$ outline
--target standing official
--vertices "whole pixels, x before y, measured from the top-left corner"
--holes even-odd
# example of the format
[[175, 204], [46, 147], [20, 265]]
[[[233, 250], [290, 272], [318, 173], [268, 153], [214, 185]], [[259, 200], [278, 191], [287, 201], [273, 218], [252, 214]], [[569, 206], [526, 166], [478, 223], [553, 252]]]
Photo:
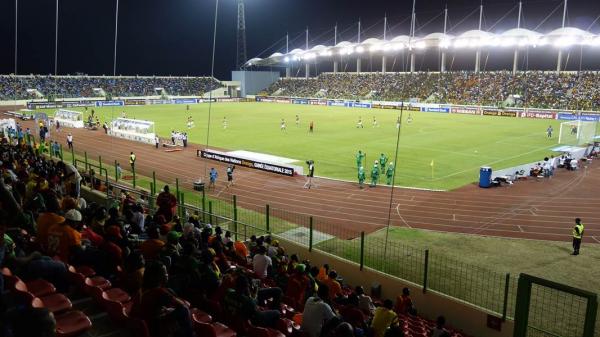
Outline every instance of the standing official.
[[71, 133], [70, 132], [67, 136], [67, 144], [69, 149], [73, 149], [73, 137]]
[[130, 152], [129, 162], [132, 170], [133, 171], [135, 170], [136, 154], [135, 156], [134, 152]]
[[308, 166], [308, 170], [307, 179], [304, 185], [304, 188], [310, 189], [312, 185], [312, 179], [314, 175], [314, 161], [312, 160], [308, 160], [310, 161], [307, 161]]
[[575, 221], [575, 225], [572, 232], [573, 238], [573, 251], [572, 255], [579, 255], [579, 252], [584, 232], [584, 226], [581, 222], [581, 218], [576, 218]]

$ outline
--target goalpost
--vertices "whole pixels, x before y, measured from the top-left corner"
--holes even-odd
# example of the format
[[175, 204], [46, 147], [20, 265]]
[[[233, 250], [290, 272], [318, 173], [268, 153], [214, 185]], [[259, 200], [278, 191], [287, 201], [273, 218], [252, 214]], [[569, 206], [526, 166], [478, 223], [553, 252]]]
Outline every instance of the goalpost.
[[594, 121], [586, 121], [576, 120], [561, 123], [560, 127], [558, 143], [560, 144], [573, 145], [579, 145], [591, 143], [593, 142], [596, 135], [596, 130], [598, 122]]

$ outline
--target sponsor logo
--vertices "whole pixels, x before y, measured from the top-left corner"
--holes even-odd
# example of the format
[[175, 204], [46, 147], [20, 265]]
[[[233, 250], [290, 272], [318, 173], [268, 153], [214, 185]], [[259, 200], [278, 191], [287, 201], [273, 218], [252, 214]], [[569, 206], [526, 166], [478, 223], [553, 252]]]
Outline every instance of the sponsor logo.
[[293, 176], [294, 172], [293, 168], [272, 164], [257, 161], [246, 159], [239, 158], [227, 155], [212, 152], [203, 150], [198, 150], [197, 155], [203, 158], [246, 167], [260, 170], [273, 173], [289, 176]]
[[525, 118], [548, 119], [555, 119], [557, 115], [553, 112], [540, 111], [536, 111], [528, 110], [530, 111], [522, 112], [520, 113], [520, 117]]
[[96, 101], [95, 104], [96, 107], [109, 106], [125, 106], [124, 101], [120, 100], [116, 101]]

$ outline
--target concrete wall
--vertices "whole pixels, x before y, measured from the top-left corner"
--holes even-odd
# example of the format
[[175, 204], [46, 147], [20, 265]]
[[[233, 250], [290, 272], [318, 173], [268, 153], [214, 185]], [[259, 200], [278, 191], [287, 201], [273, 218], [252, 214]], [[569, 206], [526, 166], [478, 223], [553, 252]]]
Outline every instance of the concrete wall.
[[411, 296], [420, 315], [434, 321], [438, 315], [445, 315], [448, 325], [463, 331], [471, 336], [484, 337], [513, 337], [514, 322], [509, 320], [503, 323], [500, 332], [487, 327], [487, 319], [488, 313], [484, 309], [473, 306], [430, 290], [423, 294], [421, 286], [412, 283], [377, 271], [366, 267], [361, 271], [358, 264], [347, 261], [326, 253], [314, 250], [308, 253], [307, 247], [283, 239], [277, 238], [289, 253], [297, 253], [301, 259], [309, 259], [313, 265], [320, 265], [327, 263], [343, 277], [345, 282], [353, 286], [362, 285], [368, 293], [372, 284], [377, 283], [381, 285], [382, 293], [382, 298], [388, 298], [394, 300], [405, 286], [411, 289]]
[[240, 92], [242, 97], [246, 97], [246, 95], [254, 95], [258, 93], [266, 88], [270, 85], [275, 82], [280, 78], [280, 72], [262, 71], [232, 71], [232, 81], [238, 81], [241, 83], [241, 87]]

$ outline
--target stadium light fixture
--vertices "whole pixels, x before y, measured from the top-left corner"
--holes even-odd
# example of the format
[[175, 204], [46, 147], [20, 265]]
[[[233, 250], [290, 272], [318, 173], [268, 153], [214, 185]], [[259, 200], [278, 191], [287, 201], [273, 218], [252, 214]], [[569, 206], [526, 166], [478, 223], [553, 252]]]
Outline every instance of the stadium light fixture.
[[400, 43], [398, 43], [393, 46], [393, 50], [398, 51], [398, 50], [402, 50], [404, 48], [404, 44]]
[[355, 51], [360, 54], [364, 52], [364, 47], [360, 46], [358, 46]]
[[423, 41], [419, 41], [415, 44], [415, 48], [418, 49], [425, 49], [426, 47], [426, 43]]
[[564, 48], [569, 47], [577, 43], [574, 37], [568, 36], [564, 36], [554, 41], [554, 46], [558, 48]]
[[439, 47], [445, 49], [446, 49], [450, 47], [451, 43], [449, 39], [444, 39], [439, 42]]
[[291, 59], [287, 56], [285, 57], [284, 58], [284, 62], [288, 63], [290, 60]]

